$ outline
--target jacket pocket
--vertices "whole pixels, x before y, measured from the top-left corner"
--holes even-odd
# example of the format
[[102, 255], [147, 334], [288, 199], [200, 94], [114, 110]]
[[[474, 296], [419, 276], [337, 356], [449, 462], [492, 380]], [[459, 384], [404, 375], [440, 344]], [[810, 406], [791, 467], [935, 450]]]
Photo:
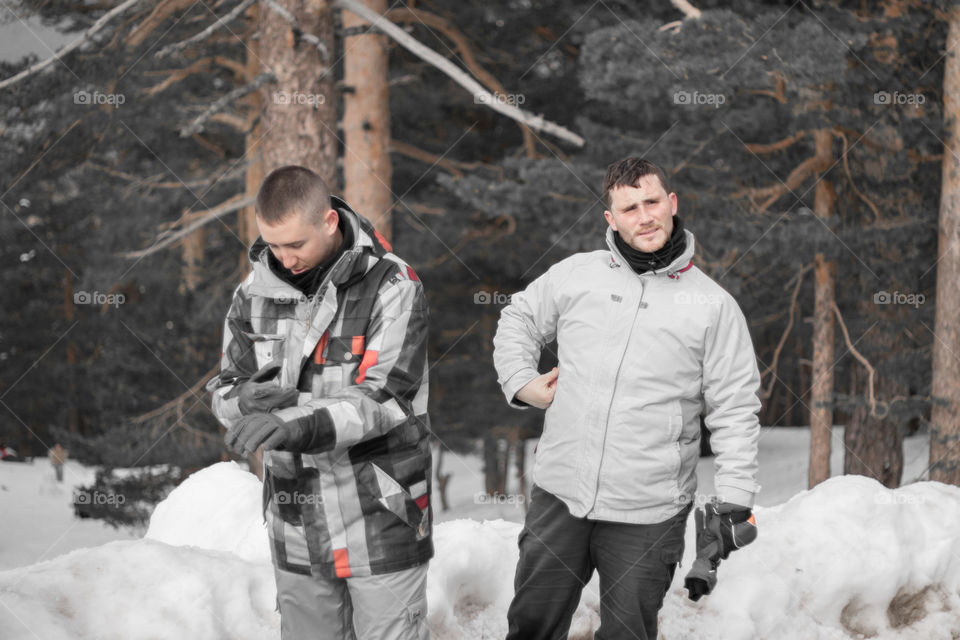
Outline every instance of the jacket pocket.
[[366, 491], [368, 498], [375, 508], [385, 510], [416, 531], [418, 540], [428, 536], [430, 532], [430, 523], [428, 485], [426, 479], [419, 480], [406, 487], [373, 461], [362, 462], [358, 474], [360, 483]]
[[253, 344], [258, 369], [272, 362], [281, 362], [284, 355], [284, 347], [286, 336], [282, 334], [257, 334], [244, 332], [244, 334]]

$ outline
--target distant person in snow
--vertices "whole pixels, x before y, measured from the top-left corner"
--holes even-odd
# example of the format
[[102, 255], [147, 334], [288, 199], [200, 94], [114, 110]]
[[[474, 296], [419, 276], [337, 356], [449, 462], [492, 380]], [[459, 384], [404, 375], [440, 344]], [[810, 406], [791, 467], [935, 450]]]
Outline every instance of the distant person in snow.
[[426, 590], [427, 562], [433, 556], [427, 370], [427, 304], [422, 285], [412, 268], [399, 258], [370, 222], [330, 193], [319, 175], [304, 167], [288, 166], [273, 171], [262, 183], [256, 199], [256, 221], [261, 235], [248, 251], [253, 271], [237, 288], [226, 317], [220, 374], [209, 383], [215, 414], [227, 429], [226, 443], [241, 455], [263, 449], [264, 508], [273, 557], [283, 640], [323, 638], [377, 640], [428, 639]]
[[11, 462], [22, 462], [24, 461], [22, 457], [18, 455], [16, 450], [3, 443], [0, 443], [0, 460]]
[[54, 469], [58, 484], [63, 482], [63, 466], [68, 457], [68, 451], [62, 447], [58, 442], [55, 446], [48, 450], [48, 456]]
[[[600, 627], [595, 638], [652, 640], [657, 637], [657, 615], [684, 549], [685, 524], [695, 495], [701, 411], [710, 431], [717, 467], [715, 485], [725, 519], [749, 519], [756, 492], [759, 372], [747, 324], [734, 298], [693, 264], [694, 238], [677, 215], [678, 202], [661, 168], [641, 158], [626, 158], [609, 166], [603, 183], [607, 249], [573, 255], [553, 266], [512, 299], [502, 313], [494, 342], [494, 362], [507, 400], [513, 407], [546, 409], [544, 428], [536, 453], [531, 500], [519, 541], [520, 556], [515, 577], [515, 595], [508, 612], [508, 640], [565, 639], [582, 591], [596, 568], [600, 577]], [[541, 376], [537, 368], [542, 348], [557, 339], [559, 366]]]

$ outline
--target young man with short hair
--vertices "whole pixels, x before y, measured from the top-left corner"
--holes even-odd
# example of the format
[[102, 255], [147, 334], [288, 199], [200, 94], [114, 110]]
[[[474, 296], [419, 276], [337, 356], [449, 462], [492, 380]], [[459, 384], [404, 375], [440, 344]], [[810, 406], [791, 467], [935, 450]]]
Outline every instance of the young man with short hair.
[[[494, 362], [507, 400], [512, 406], [546, 409], [544, 429], [537, 448], [531, 502], [519, 540], [520, 556], [515, 578], [515, 595], [508, 612], [508, 640], [565, 639], [582, 591], [596, 568], [600, 578], [601, 625], [595, 638], [652, 640], [657, 637], [657, 615], [683, 552], [685, 524], [696, 488], [701, 411], [709, 428], [717, 466], [715, 482], [725, 517], [748, 518], [756, 491], [759, 372], [746, 322], [734, 298], [693, 264], [694, 238], [677, 216], [678, 202], [661, 168], [641, 158], [627, 158], [609, 166], [604, 182], [607, 249], [574, 255], [558, 263], [514, 297], [503, 311], [495, 338]], [[556, 338], [560, 363], [553, 371], [539, 376], [537, 366], [542, 347]]]
[[316, 638], [377, 640], [428, 639], [426, 591], [427, 563], [433, 554], [429, 500], [431, 460], [427, 406], [427, 303], [420, 280], [367, 221], [330, 193], [320, 177], [305, 167], [289, 166], [275, 170], [264, 180], [257, 197], [257, 224], [261, 235], [248, 251], [253, 271], [236, 289], [225, 323], [221, 372], [210, 382], [214, 412], [227, 429], [226, 442], [240, 454], [263, 449], [264, 507], [276, 577], [283, 640]]

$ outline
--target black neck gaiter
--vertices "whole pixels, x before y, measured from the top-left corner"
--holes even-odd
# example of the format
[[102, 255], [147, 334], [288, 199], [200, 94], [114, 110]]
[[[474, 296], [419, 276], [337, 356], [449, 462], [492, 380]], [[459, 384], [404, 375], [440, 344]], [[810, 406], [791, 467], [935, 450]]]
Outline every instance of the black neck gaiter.
[[653, 252], [644, 252], [634, 249], [623, 240], [619, 232], [613, 232], [616, 247], [629, 265], [636, 273], [641, 274], [651, 270], [663, 269], [670, 265], [686, 248], [686, 240], [682, 220], [676, 214], [673, 218], [673, 231], [664, 246]]
[[270, 268], [283, 280], [307, 296], [314, 295], [328, 270], [335, 264], [338, 259], [353, 243], [353, 234], [349, 224], [345, 223], [341, 214], [339, 226], [342, 237], [341, 244], [331, 257], [322, 263], [300, 274], [294, 274], [283, 266], [271, 251], [268, 256]]

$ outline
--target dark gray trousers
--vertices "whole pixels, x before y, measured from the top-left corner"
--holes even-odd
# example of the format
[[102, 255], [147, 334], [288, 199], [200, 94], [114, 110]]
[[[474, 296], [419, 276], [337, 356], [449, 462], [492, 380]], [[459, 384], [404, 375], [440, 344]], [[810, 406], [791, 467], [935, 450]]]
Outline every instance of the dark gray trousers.
[[601, 626], [594, 636], [596, 640], [655, 640], [657, 636], [657, 615], [683, 553], [685, 526], [690, 507], [664, 522], [649, 525], [608, 522], [573, 517], [562, 500], [534, 485], [524, 527], [519, 537], [520, 555], [515, 578], [515, 595], [508, 611], [508, 640], [559, 640], [567, 638], [572, 617], [579, 602], [582, 589], [590, 580], [594, 570], [598, 571], [600, 579]]

